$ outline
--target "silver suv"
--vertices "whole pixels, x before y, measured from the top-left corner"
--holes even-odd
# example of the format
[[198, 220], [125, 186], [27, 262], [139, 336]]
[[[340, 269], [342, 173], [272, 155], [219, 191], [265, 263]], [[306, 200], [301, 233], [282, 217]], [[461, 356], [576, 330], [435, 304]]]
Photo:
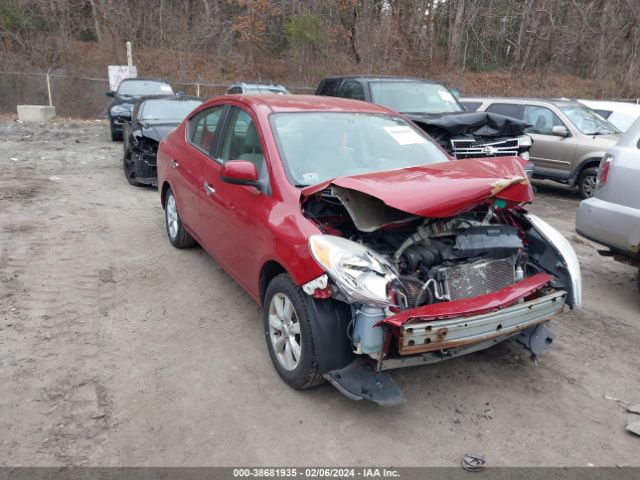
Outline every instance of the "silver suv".
[[[640, 118], [622, 135], [619, 142], [607, 152], [600, 165], [595, 196], [581, 202], [577, 211], [576, 224], [576, 231], [583, 236], [608, 247], [615, 258], [640, 267], [640, 195], [637, 190], [640, 183]], [[638, 286], [640, 289], [640, 270], [638, 276]]]
[[527, 131], [533, 139], [533, 145], [530, 151], [531, 159], [535, 166], [534, 178], [547, 179], [564, 183], [577, 187], [582, 198], [588, 198], [594, 195], [598, 166], [606, 151], [616, 143], [620, 137], [618, 129], [587, 107], [577, 102], [566, 100], [552, 100], [527, 98], [471, 97], [464, 97], [459, 100], [468, 110], [492, 112], [523, 120], [533, 125]]

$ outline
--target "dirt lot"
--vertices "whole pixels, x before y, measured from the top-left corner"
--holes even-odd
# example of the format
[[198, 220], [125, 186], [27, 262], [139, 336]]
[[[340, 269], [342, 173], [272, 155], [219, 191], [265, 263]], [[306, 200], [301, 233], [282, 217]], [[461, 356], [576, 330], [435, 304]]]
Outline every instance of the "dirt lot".
[[624, 431], [633, 414], [625, 413], [623, 402], [640, 403], [640, 299], [632, 268], [598, 256], [596, 246], [573, 233], [577, 197], [566, 188], [539, 183], [540, 197], [531, 210], [549, 220], [573, 242], [583, 266], [584, 309], [553, 321], [557, 340], [536, 366], [518, 345], [507, 342], [492, 349], [438, 365], [397, 371], [394, 375], [409, 401], [405, 406], [387, 409], [348, 400], [327, 384], [308, 392], [295, 392], [282, 383], [271, 366], [262, 334], [259, 307], [200, 249], [177, 251], [167, 242], [157, 190], [128, 186], [121, 169], [122, 144], [109, 142], [106, 125], [96, 121], [59, 121], [46, 127], [21, 125], [6, 117], [0, 123], [0, 464], [6, 465], [353, 465], [457, 466], [464, 452], [483, 452], [491, 465], [640, 465], [640, 439]]

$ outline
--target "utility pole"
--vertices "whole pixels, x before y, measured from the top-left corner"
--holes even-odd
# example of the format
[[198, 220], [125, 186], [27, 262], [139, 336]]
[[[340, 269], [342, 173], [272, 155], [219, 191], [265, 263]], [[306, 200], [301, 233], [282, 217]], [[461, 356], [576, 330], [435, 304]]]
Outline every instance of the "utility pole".
[[132, 42], [128, 41], [126, 42], [127, 56], [128, 72], [128, 76], [131, 77], [132, 61], [132, 48], [131, 43]]

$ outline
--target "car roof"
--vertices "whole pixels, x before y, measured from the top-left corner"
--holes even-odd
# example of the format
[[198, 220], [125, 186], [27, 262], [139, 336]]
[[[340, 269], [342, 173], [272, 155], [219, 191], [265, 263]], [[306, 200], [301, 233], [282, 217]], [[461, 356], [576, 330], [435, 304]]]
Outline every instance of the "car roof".
[[442, 83], [437, 81], [416, 77], [388, 76], [360, 75], [346, 75], [344, 76], [336, 76], [326, 77], [320, 81], [323, 82], [333, 80], [355, 79], [359, 79], [373, 81], [385, 81], [410, 82], [429, 83], [433, 84], [444, 85]]
[[620, 112], [632, 114], [640, 114], [640, 104], [633, 103], [629, 102], [615, 101], [597, 100], [587, 100], [579, 99], [578, 101], [592, 108], [598, 109], [609, 110], [616, 112]]
[[230, 94], [211, 99], [207, 104], [223, 100], [229, 100], [236, 99], [247, 105], [256, 109], [261, 108], [266, 108], [273, 112], [321, 111], [334, 112], [352, 112], [386, 114], [392, 114], [397, 115], [397, 113], [391, 110], [379, 105], [367, 102], [336, 97], [311, 95], [290, 95], [268, 94], [251, 95], [237, 94]]
[[275, 89], [273, 88], [280, 89], [285, 89], [284, 85], [269, 83], [270, 84], [260, 83], [235, 82], [228, 87], [231, 88], [238, 86], [244, 87], [250, 89], [270, 89], [268, 88]]
[[198, 101], [203, 102], [203, 99], [193, 96], [182, 95], [170, 94], [164, 95], [149, 95], [141, 97], [138, 101], [138, 104], [148, 100], [159, 100], [180, 101]]
[[165, 79], [160, 78], [148, 77], [128, 77], [121, 80], [120, 84], [125, 82], [132, 81], [151, 81], [162, 82], [167, 84], [171, 83]]
[[485, 96], [487, 97], [479, 96], [464, 96], [458, 99], [462, 103], [469, 101], [481, 102], [490, 101], [518, 104], [525, 103], [532, 103], [536, 102], [543, 103], [552, 104], [558, 107], [567, 106], [583, 106], [579, 102], [568, 99], [553, 99], [545, 98], [523, 97], [499, 97]]

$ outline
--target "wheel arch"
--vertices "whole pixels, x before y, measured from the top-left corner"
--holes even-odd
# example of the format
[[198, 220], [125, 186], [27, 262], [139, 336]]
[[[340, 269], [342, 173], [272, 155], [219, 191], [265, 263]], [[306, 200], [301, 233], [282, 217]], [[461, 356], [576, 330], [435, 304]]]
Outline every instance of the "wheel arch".
[[278, 262], [274, 260], [269, 260], [262, 266], [259, 277], [259, 285], [258, 283], [259, 291], [258, 290], [259, 297], [259, 301], [260, 305], [263, 305], [267, 289], [270, 282], [278, 275], [283, 273], [287, 274], [291, 276], [283, 266]]
[[599, 166], [600, 162], [604, 155], [604, 153], [600, 156], [590, 156], [586, 159], [582, 160], [572, 175], [569, 179], [569, 184], [574, 187], [578, 182], [581, 175], [586, 169]]
[[160, 190], [161, 200], [161, 204], [164, 210], [166, 193], [171, 186], [166, 180], [165, 180], [162, 185]]

